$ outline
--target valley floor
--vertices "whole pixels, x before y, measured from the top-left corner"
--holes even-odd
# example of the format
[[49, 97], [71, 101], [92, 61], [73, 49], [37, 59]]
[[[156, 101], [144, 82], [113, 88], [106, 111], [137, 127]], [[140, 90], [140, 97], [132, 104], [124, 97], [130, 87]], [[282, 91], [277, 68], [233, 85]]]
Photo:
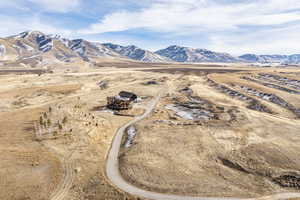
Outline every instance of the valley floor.
[[[299, 192], [300, 184], [300, 162], [298, 154], [300, 146], [300, 89], [299, 69], [261, 68], [206, 66], [172, 66], [160, 65], [153, 67], [144, 63], [139, 66], [121, 68], [122, 64], [112, 64], [116, 67], [109, 67], [107, 62], [100, 67], [75, 73], [58, 71], [52, 74], [34, 75], [0, 75], [0, 161], [0, 199], [13, 200], [62, 200], [139, 199], [113, 187], [105, 175], [106, 157], [115, 134], [119, 128], [134, 118], [143, 114], [146, 106], [154, 99], [160, 90], [166, 89], [155, 109], [149, 116], [133, 125], [135, 131], [134, 135], [125, 134], [119, 157], [121, 175], [130, 183], [146, 190], [164, 193], [194, 196], [233, 197], [257, 197], [283, 192]], [[142, 99], [129, 111], [116, 115], [109, 110], [105, 109], [106, 97], [116, 95], [122, 90], [136, 93]], [[100, 88], [98, 82], [107, 82], [107, 88]], [[129, 145], [124, 145], [130, 138]]]

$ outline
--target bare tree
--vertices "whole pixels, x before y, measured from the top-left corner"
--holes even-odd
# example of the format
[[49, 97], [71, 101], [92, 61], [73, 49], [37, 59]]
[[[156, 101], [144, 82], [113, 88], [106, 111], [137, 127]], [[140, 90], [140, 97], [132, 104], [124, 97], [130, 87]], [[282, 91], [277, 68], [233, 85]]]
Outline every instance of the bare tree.
[[58, 126], [59, 130], [62, 130], [63, 128], [62, 123], [61, 125], [58, 121]]

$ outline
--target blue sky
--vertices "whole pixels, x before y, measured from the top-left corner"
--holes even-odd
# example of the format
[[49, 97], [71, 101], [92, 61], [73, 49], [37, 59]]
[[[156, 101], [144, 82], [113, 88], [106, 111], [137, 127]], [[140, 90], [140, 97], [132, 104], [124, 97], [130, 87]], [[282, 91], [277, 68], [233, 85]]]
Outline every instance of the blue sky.
[[94, 41], [119, 43], [123, 45], [134, 44], [146, 49], [155, 50], [174, 44], [198, 48], [205, 48], [217, 51], [226, 52], [238, 55], [245, 53], [270, 54], [287, 54], [300, 53], [300, 0], [294, 0], [138, 0], [20, 0], [0, 0], [0, 36], [3, 37], [27, 30], [38, 30], [46, 33], [59, 34], [69, 38], [82, 38]]

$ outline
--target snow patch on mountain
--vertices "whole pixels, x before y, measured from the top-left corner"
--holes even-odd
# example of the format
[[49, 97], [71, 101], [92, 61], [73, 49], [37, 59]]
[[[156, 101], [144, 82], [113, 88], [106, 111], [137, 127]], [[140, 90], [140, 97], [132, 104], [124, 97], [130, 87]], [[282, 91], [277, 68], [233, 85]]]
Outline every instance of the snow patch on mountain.
[[101, 44], [103, 45], [117, 52], [123, 51], [121, 50], [125, 47], [120, 45], [109, 43], [103, 43], [105, 44]]
[[83, 40], [81, 39], [75, 39], [77, 40], [72, 40], [72, 41], [70, 46], [71, 50], [79, 54], [79, 55], [84, 56], [86, 49], [84, 45], [83, 44]]
[[91, 43], [96, 46], [100, 52], [102, 52], [103, 55], [110, 56], [119, 56], [117, 57], [121, 56], [117, 53], [113, 51], [109, 48], [100, 43], [96, 43], [98, 42], [94, 43]]
[[1, 57], [5, 55], [6, 53], [6, 47], [5, 46], [0, 44], [0, 55]]
[[39, 50], [45, 53], [46, 52], [50, 51], [52, 49], [53, 45], [53, 40], [49, 37], [45, 35], [37, 35], [36, 40], [37, 43], [39, 47]]
[[17, 39], [18, 38], [24, 38], [30, 34], [30, 32], [28, 31], [24, 31], [26, 32], [23, 32], [14, 36], [13, 37]]
[[120, 57], [120, 55], [108, 48], [99, 43], [91, 42], [89, 42], [85, 40], [80, 39], [76, 39], [71, 41], [70, 49], [75, 52], [81, 57], [85, 60], [89, 60], [90, 58], [109, 57]]

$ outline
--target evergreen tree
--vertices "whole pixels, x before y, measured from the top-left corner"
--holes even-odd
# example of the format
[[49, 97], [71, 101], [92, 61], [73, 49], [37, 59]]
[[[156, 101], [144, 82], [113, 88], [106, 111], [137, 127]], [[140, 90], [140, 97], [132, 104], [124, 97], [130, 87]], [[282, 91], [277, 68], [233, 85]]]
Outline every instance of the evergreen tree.
[[43, 125], [43, 117], [41, 115], [39, 121], [40, 125]]

